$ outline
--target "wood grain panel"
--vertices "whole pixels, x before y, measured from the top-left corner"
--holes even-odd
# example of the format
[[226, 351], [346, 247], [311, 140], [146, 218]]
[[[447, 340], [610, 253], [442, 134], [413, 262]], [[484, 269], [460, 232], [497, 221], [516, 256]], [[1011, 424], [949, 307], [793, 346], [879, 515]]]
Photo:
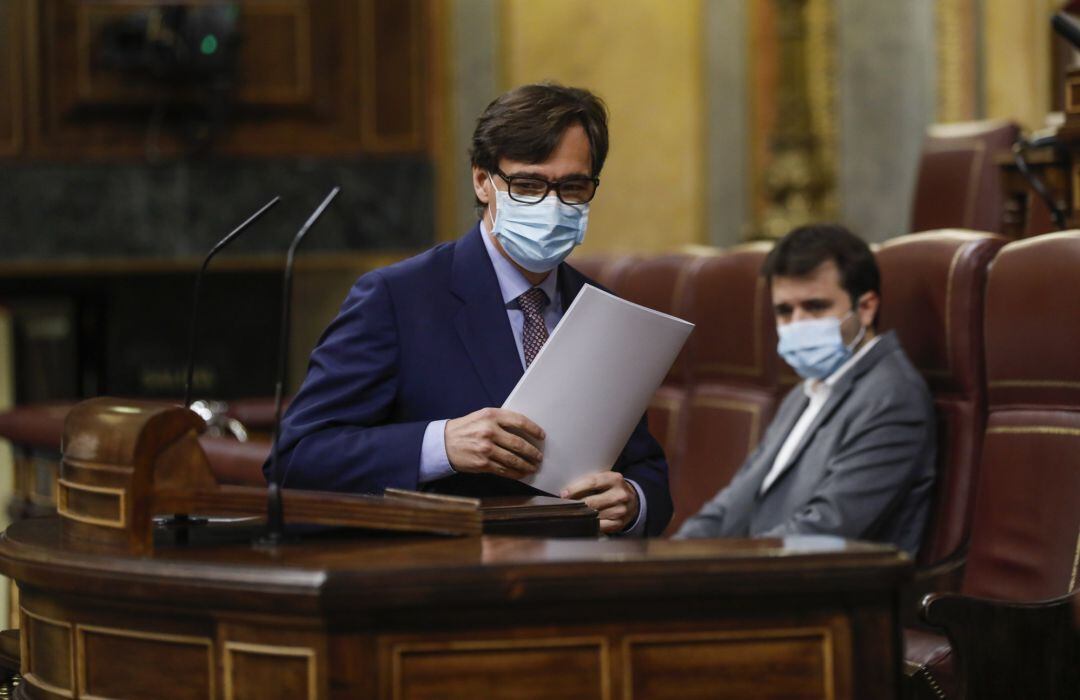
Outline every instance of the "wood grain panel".
[[[426, 63], [430, 8], [420, 0], [241, 0], [236, 84], [231, 94], [226, 127], [212, 144], [223, 155], [358, 155], [366, 152], [415, 153], [426, 147], [427, 115]], [[30, 39], [35, 68], [30, 74], [36, 115], [30, 149], [33, 155], [104, 159], [180, 155], [188, 148], [181, 135], [200, 114], [208, 93], [198, 87], [178, 87], [117, 73], [97, 61], [103, 26], [155, 4], [146, 0], [41, 0], [21, 24]]]
[[[238, 57], [238, 100], [242, 104], [304, 105], [311, 96], [312, 62], [311, 5], [303, 0], [264, 0], [244, 5], [240, 34], [250, 39], [242, 42]], [[77, 44], [76, 94], [80, 103], [86, 105], [130, 104], [153, 105], [156, 101], [174, 96], [172, 89], [145, 81], [135, 80], [104, 67], [94, 58], [101, 49], [100, 40], [102, 29], [147, 5], [129, 0], [110, 0], [79, 5], [75, 17]], [[194, 98], [195, 93], [181, 93], [181, 97]]]
[[74, 697], [73, 686], [74, 662], [71, 623], [35, 614], [22, 607], [21, 630], [22, 673], [26, 682], [33, 686], [63, 697]]
[[361, 24], [361, 46], [365, 47], [363, 85], [363, 133], [368, 149], [375, 151], [411, 150], [422, 146], [424, 133], [421, 117], [422, 81], [425, 43], [422, 7], [416, 3], [397, 0], [366, 0], [364, 18]]
[[318, 694], [317, 655], [312, 647], [293, 647], [237, 642], [226, 642], [224, 661], [224, 683], [226, 700], [256, 700], [262, 697], [266, 688], [275, 688], [279, 697], [315, 700]]
[[[504, 697], [512, 687], [520, 698], [597, 699], [610, 697], [608, 650], [606, 639], [591, 638], [455, 641], [436, 643], [401, 643], [393, 646], [389, 674], [392, 688], [383, 696], [397, 700], [447, 700]], [[448, 678], [454, 678], [453, 684], [446, 683]]]
[[833, 667], [833, 640], [828, 628], [742, 631], [693, 634], [666, 634], [631, 636], [624, 639], [624, 699], [647, 698], [651, 700], [680, 699], [735, 700], [752, 697], [758, 700], [812, 700], [836, 698]]
[[22, 122], [23, 98], [22, 83], [23, 63], [21, 21], [21, 0], [8, 0], [0, 3], [0, 156], [16, 155], [20, 150], [22, 139]]
[[[157, 698], [161, 700], [195, 700], [214, 697], [214, 662], [212, 641], [207, 638], [145, 632], [123, 629], [80, 625], [76, 627], [78, 688], [80, 697], [117, 698]], [[130, 659], [138, 662], [123, 665], [122, 673], [116, 664], [118, 659]]]

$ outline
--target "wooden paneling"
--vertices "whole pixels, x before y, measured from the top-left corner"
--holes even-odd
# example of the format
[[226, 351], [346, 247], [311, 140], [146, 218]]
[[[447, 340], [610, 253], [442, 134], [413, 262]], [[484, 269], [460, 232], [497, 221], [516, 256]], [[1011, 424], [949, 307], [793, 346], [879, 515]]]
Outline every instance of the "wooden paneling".
[[765, 700], [832, 699], [836, 697], [832, 663], [834, 652], [832, 636], [827, 628], [794, 628], [796, 629], [750, 630], [716, 633], [643, 635], [625, 639], [625, 673], [624, 698], [635, 698], [693, 700], [697, 698], [715, 700], [750, 698]]
[[[897, 599], [911, 561], [885, 546], [817, 540], [548, 540], [536, 538], [458, 538], [311, 537], [273, 549], [251, 547], [252, 530], [233, 526], [193, 533], [188, 545], [171, 545], [144, 557], [86, 553], [61, 535], [55, 519], [16, 522], [0, 541], [0, 568], [19, 582], [23, 592], [23, 660], [30, 697], [56, 697], [39, 691], [50, 678], [55, 687], [95, 688], [111, 697], [181, 697], [181, 687], [215, 698], [285, 697], [304, 698], [585, 698], [604, 700], [639, 698], [896, 698], [899, 661]], [[108, 676], [145, 672], [162, 680], [162, 692], [145, 693], [128, 684], [150, 681]], [[81, 641], [73, 654], [72, 631]]]
[[31, 613], [24, 608], [21, 616], [22, 673], [26, 681], [36, 687], [66, 697], [73, 697], [74, 656], [72, 646], [72, 628], [70, 623]]
[[[504, 696], [510, 688], [528, 689], [522, 697], [576, 699], [611, 698], [606, 643], [604, 638], [555, 638], [551, 639], [452, 641], [430, 644], [397, 644], [392, 650], [390, 667], [385, 675], [392, 683], [391, 697], [395, 700], [464, 700]], [[454, 678], [453, 684], [446, 683], [448, 678]]]
[[[241, 0], [236, 82], [229, 93], [226, 126], [211, 143], [215, 153], [250, 156], [299, 155], [341, 156], [368, 153], [413, 153], [423, 151], [427, 144], [426, 70], [429, 28], [429, 5], [421, 0]], [[156, 3], [145, 0], [40, 0], [18, 23], [29, 38], [29, 64], [20, 71], [30, 84], [29, 155], [47, 158], [81, 156], [100, 159], [168, 157], [191, 149], [191, 139], [183, 135], [205, 120], [206, 87], [176, 86], [116, 72], [99, 61], [103, 28], [135, 12], [149, 12]], [[6, 122], [0, 120], [0, 139]]]
[[224, 652], [225, 700], [238, 700], [244, 698], [257, 698], [269, 687], [275, 688], [281, 697], [314, 700], [318, 695], [317, 660], [315, 649], [307, 647], [291, 647], [233, 642], [226, 642]]
[[21, 148], [23, 103], [22, 78], [24, 67], [21, 37], [21, 0], [8, 0], [0, 3], [0, 156], [8, 156], [17, 154]]
[[[77, 661], [78, 689], [80, 697], [121, 698], [153, 697], [162, 700], [196, 700], [214, 697], [215, 664], [211, 639], [168, 634], [149, 633], [123, 629], [78, 625], [77, 630]], [[140, 663], [127, 666], [120, 673], [115, 665], [117, 659], [140, 659]]]

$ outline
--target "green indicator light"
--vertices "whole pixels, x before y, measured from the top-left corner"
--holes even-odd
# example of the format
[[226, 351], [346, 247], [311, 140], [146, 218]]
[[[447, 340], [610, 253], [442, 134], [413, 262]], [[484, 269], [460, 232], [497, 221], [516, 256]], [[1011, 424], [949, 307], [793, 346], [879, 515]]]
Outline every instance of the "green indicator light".
[[216, 36], [212, 34], [207, 34], [202, 40], [200, 48], [202, 53], [205, 55], [212, 55], [218, 50], [218, 40]]

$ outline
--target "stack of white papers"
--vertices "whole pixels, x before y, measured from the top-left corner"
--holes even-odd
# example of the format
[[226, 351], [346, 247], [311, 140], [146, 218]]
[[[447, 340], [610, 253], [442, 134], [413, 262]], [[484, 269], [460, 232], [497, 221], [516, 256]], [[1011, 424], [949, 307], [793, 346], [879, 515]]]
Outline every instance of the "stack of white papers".
[[676, 358], [694, 326], [686, 321], [623, 300], [586, 284], [502, 407], [523, 414], [543, 428], [547, 438], [538, 446], [545, 454], [539, 471], [522, 481], [554, 495], [581, 475], [611, 469], [657, 389]]

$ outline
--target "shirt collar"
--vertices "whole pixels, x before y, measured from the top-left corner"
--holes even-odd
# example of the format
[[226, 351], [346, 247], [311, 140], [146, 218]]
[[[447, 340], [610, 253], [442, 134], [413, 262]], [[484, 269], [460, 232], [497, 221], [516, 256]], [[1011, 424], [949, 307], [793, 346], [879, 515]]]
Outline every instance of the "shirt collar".
[[865, 344], [837, 369], [824, 380], [806, 380], [803, 384], [803, 389], [806, 396], [812, 398], [816, 395], [821, 395], [824, 389], [824, 395], [828, 394], [832, 387], [880, 340], [881, 336], [875, 336]]
[[[524, 276], [520, 270], [516, 267], [496, 248], [485, 222], [481, 218], [480, 225], [480, 231], [485, 247], [494, 267], [504, 304], [509, 306], [516, 301], [518, 297], [534, 286]], [[553, 269], [537, 287], [544, 291], [549, 301], [553, 303], [556, 297], [557, 274]]]

